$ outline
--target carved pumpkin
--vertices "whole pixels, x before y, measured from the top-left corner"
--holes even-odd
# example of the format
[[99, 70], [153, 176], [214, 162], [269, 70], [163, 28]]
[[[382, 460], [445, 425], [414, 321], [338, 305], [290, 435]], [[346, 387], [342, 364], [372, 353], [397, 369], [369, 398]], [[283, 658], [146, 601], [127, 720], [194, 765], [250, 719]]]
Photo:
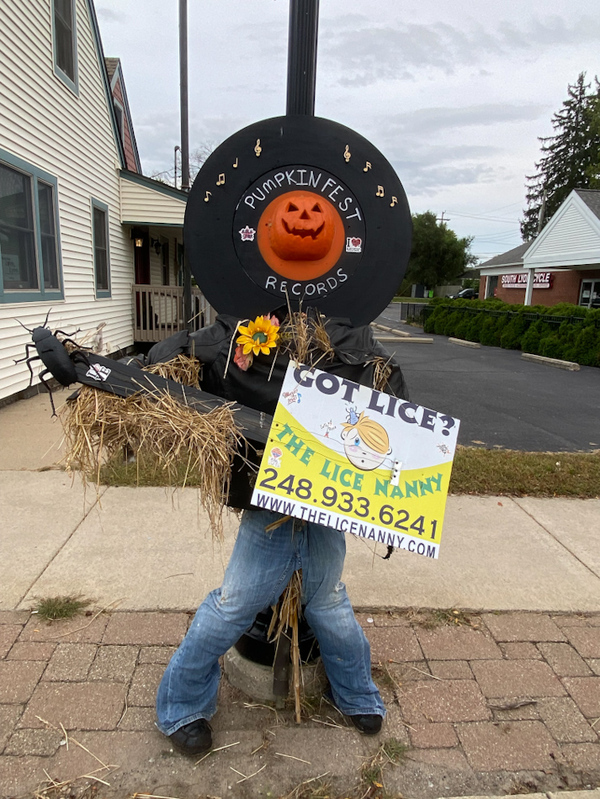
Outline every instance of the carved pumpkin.
[[320, 196], [309, 192], [296, 192], [284, 194], [274, 212], [269, 232], [269, 239], [272, 250], [280, 258], [287, 261], [313, 261], [322, 259], [329, 253], [334, 239], [335, 223], [331, 205]]

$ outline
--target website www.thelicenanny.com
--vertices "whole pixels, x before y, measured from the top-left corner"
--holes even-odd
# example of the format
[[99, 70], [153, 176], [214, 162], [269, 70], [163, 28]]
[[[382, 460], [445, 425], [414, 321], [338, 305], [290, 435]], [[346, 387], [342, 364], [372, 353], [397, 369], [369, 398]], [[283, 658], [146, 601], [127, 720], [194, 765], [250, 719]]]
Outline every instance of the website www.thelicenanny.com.
[[252, 498], [252, 504], [260, 508], [325, 526], [368, 540], [431, 558], [437, 558], [439, 553], [439, 544], [420, 540], [418, 536], [403, 535], [382, 527], [359, 521], [333, 511], [320, 509], [308, 506], [302, 503], [284, 499], [255, 489]]

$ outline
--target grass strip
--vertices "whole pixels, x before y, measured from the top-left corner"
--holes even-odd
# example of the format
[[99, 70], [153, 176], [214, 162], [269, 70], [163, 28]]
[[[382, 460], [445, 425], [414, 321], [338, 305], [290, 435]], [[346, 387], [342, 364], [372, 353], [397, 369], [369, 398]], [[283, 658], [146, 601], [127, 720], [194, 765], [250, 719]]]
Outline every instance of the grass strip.
[[510, 450], [488, 450], [484, 448], [464, 447], [459, 446], [456, 451], [449, 490], [453, 494], [507, 495], [516, 496], [595, 498], [600, 497], [600, 451], [589, 453], [571, 453], [525, 452]]
[[[499, 495], [552, 497], [595, 498], [600, 497], [600, 451], [591, 453], [543, 453], [508, 450], [489, 450], [484, 448], [459, 446], [456, 452], [450, 485], [450, 494]], [[103, 466], [100, 475], [101, 483], [113, 486], [177, 486], [181, 485], [198, 486], [201, 482], [201, 475], [195, 470], [187, 471], [187, 457], [170, 475], [159, 462], [149, 457], [139, 458], [137, 463], [128, 463], [119, 455], [111, 459]]]

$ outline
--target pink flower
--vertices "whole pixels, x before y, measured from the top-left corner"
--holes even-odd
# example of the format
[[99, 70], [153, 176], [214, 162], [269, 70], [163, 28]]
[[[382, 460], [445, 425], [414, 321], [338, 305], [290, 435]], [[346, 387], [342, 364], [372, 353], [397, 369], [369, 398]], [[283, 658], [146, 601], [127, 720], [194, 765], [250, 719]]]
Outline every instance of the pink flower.
[[269, 320], [270, 324], [275, 327], [279, 327], [280, 326], [280, 322], [277, 317], [273, 315], [269, 316], [268, 314], [265, 319]]
[[253, 360], [252, 352], [246, 355], [243, 354], [243, 349], [242, 345], [238, 345], [235, 350], [234, 357], [234, 363], [243, 371], [247, 371], [252, 364]]

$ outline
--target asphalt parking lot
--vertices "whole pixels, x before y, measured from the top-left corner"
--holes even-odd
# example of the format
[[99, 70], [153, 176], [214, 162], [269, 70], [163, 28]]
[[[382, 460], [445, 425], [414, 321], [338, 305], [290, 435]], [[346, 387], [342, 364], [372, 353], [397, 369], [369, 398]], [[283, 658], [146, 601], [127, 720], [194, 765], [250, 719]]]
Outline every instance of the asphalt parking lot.
[[[412, 401], [460, 419], [459, 443], [465, 445], [480, 445], [527, 451], [591, 451], [600, 449], [600, 369], [582, 366], [579, 371], [570, 371], [521, 359], [521, 352], [492, 347], [471, 348], [451, 343], [446, 336], [432, 336], [434, 344], [396, 343], [385, 342], [384, 346], [394, 354], [403, 369]], [[376, 321], [394, 327], [397, 314], [384, 312]], [[421, 329], [399, 325], [405, 330], [414, 331], [415, 335], [426, 336]]]

